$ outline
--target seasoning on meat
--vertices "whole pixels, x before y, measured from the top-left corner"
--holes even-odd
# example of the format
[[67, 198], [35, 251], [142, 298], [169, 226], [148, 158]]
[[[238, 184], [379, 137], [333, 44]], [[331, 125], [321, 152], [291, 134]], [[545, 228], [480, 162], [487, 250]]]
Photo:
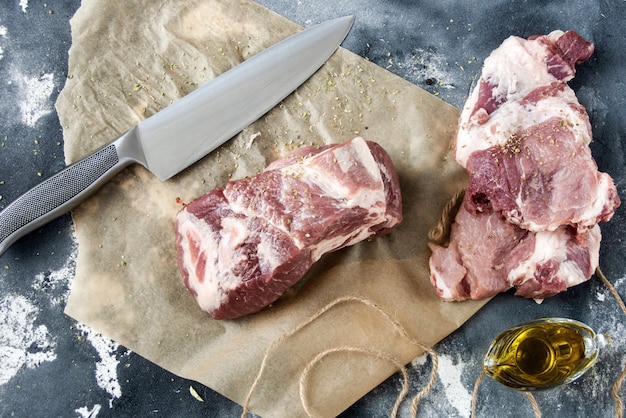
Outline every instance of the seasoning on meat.
[[271, 164], [257, 176], [229, 182], [224, 188], [217, 188], [187, 205], [176, 217], [176, 228], [179, 265], [186, 285], [201, 307], [215, 319], [234, 318], [256, 312], [274, 302], [286, 290], [303, 277], [310, 267], [326, 253], [390, 231], [402, 221], [402, 206], [398, 178], [392, 162], [387, 153], [376, 143], [358, 137], [343, 144], [301, 148]]
[[539, 299], [551, 296], [590, 278], [598, 264], [600, 241], [599, 222], [610, 220], [620, 202], [613, 180], [608, 174], [599, 172], [589, 147], [592, 137], [588, 115], [567, 83], [575, 75], [575, 66], [591, 57], [594, 46], [572, 31], [555, 31], [526, 39], [511, 36], [485, 60], [481, 77], [462, 111], [455, 143], [455, 158], [467, 171], [469, 178], [463, 202], [451, 230], [450, 243], [444, 247], [431, 244], [433, 254], [430, 260], [431, 280], [438, 294], [445, 300], [483, 299], [516, 286], [518, 295]]

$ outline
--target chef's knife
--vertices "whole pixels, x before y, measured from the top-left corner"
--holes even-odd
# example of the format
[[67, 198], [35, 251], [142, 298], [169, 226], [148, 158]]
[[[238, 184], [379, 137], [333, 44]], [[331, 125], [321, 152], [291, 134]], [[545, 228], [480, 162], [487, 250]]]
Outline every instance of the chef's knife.
[[71, 165], [33, 188], [8, 205], [0, 214], [0, 256], [19, 238], [68, 211], [83, 201], [103, 184], [128, 165], [136, 163], [141, 164], [162, 180], [166, 180], [183, 170], [237, 134], [280, 102], [317, 71], [338, 48], [354, 22], [353, 15], [327, 21], [304, 30], [278, 43], [250, 58], [130, 129], [119, 138], [80, 161]]

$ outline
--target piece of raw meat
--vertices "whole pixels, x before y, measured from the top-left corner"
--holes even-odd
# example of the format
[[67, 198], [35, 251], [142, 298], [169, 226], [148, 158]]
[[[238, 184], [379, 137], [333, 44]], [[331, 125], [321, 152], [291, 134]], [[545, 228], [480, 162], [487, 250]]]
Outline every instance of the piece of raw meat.
[[438, 295], [446, 301], [487, 298], [516, 287], [516, 295], [540, 300], [554, 295], [589, 279], [598, 265], [600, 241], [600, 228], [596, 225], [591, 228], [579, 233], [572, 226], [562, 226], [554, 231], [536, 232], [525, 230], [507, 221], [497, 212], [472, 214], [461, 205], [451, 229], [451, 238], [448, 247], [429, 244], [432, 251], [430, 261], [431, 281]]
[[454, 149], [456, 159], [468, 172], [468, 181], [463, 200], [451, 229], [449, 242], [444, 245], [429, 244], [432, 251], [430, 262], [431, 281], [438, 295], [445, 300], [483, 299], [515, 287], [517, 295], [541, 300], [589, 279], [598, 265], [601, 235], [598, 222], [610, 220], [620, 201], [613, 181], [608, 174], [599, 172], [589, 147], [592, 137], [588, 115], [567, 83], [575, 74], [575, 65], [587, 60], [593, 51], [593, 45], [574, 32], [555, 32], [526, 39], [510, 37], [486, 59], [481, 77], [461, 113]]
[[257, 176], [229, 182], [224, 188], [217, 188], [187, 205], [176, 217], [176, 239], [180, 269], [186, 285], [201, 307], [215, 319], [234, 318], [253, 313], [274, 302], [286, 290], [300, 279], [323, 254], [390, 231], [402, 221], [402, 205], [399, 184], [394, 165], [386, 152], [377, 144], [358, 137], [343, 144], [301, 148], [271, 164]]
[[503, 214], [507, 220], [532, 231], [554, 230], [566, 224], [584, 229], [611, 218], [620, 201], [611, 176], [599, 172], [589, 147], [592, 136], [588, 115], [566, 82], [574, 76], [574, 65], [587, 59], [593, 51], [593, 45], [574, 32], [555, 31], [547, 35], [534, 37], [528, 40], [511, 36], [486, 59], [481, 77], [462, 111], [455, 147], [456, 160], [466, 169], [470, 177], [466, 190], [466, 206], [469, 211], [482, 212], [490, 208]]

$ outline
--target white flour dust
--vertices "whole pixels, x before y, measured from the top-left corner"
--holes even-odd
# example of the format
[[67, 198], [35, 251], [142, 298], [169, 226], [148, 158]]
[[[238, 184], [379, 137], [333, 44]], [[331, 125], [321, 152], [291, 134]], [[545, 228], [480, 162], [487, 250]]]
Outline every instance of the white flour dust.
[[34, 127], [38, 120], [42, 117], [52, 113], [53, 109], [53, 105], [50, 97], [54, 90], [54, 78], [53, 74], [44, 73], [37, 77], [32, 77], [22, 74], [14, 74], [12, 79], [19, 89], [19, 101], [18, 105], [21, 113], [22, 122], [28, 126]]
[[96, 368], [95, 375], [98, 386], [104, 390], [110, 395], [109, 406], [111, 409], [113, 400], [120, 398], [122, 395], [121, 387], [118, 379], [117, 368], [120, 362], [117, 352], [119, 345], [113, 341], [97, 333], [84, 325], [79, 324], [78, 329], [92, 345], [99, 355], [100, 359], [96, 364]]
[[74, 275], [76, 263], [77, 251], [73, 251], [64, 266], [58, 270], [45, 273], [40, 273], [35, 276], [33, 283], [31, 287], [37, 291], [45, 291], [51, 306], [65, 305], [69, 297], [70, 291], [71, 279]]
[[[22, 295], [6, 295], [0, 302], [0, 385], [5, 384], [24, 367], [34, 368], [46, 361], [54, 361], [57, 357], [56, 350], [56, 341], [45, 325], [36, 325], [40, 310]], [[110, 408], [114, 399], [120, 398], [122, 394], [117, 374], [117, 367], [121, 357], [129, 353], [117, 354], [119, 345], [81, 324], [77, 324], [77, 331], [93, 346], [100, 360], [95, 364], [95, 377], [97, 385], [110, 396]], [[48, 302], [50, 307], [63, 307], [68, 300], [71, 288], [71, 280], [75, 272], [77, 252], [77, 244], [74, 240], [73, 249], [64, 266], [57, 270], [38, 274], [34, 277], [31, 288], [45, 296], [43, 300]], [[76, 410], [77, 416], [95, 418], [100, 411], [101, 405], [97, 404], [91, 408], [83, 407]]]
[[[433, 389], [432, 396], [440, 400], [435, 410], [425, 410], [426, 417], [437, 417], [441, 416], [441, 403], [446, 401], [458, 412], [452, 416], [456, 417], [469, 418], [470, 416], [472, 393], [466, 389], [461, 380], [461, 378], [465, 372], [465, 363], [460, 360], [455, 360], [451, 356], [443, 354], [437, 354], [438, 364], [437, 373], [438, 379], [441, 384], [441, 389], [437, 384]], [[428, 355], [424, 354], [411, 361], [411, 365], [416, 368], [422, 367], [426, 362]], [[446, 407], [446, 410], [450, 413], [450, 409]]]
[[0, 385], [6, 384], [22, 367], [35, 368], [45, 361], [52, 361], [56, 359], [55, 349], [56, 345], [54, 337], [50, 335], [45, 325], [35, 325], [39, 310], [24, 297], [19, 295], [6, 295], [0, 302]]
[[[22, 367], [34, 368], [46, 361], [54, 361], [57, 357], [55, 350], [57, 343], [44, 324], [36, 325], [40, 309], [21, 295], [7, 294], [0, 302], [0, 385], [6, 384]], [[58, 270], [43, 274], [38, 274], [33, 281], [32, 288], [38, 291], [44, 291], [52, 306], [67, 301], [69, 294], [69, 285], [73, 276], [77, 252], [74, 251], [67, 261], [65, 265]]]
[[78, 417], [83, 418], [96, 418], [101, 409], [101, 405], [99, 404], [95, 404], [93, 408], [90, 411], [87, 407], [83, 407], [76, 409], [75, 410], [75, 411]]
[[7, 37], [8, 31], [6, 27], [0, 25], [0, 60], [4, 58], [4, 42]]
[[415, 48], [412, 53], [401, 57], [391, 57], [389, 61], [390, 65], [395, 65], [404, 70], [411, 79], [418, 83], [426, 82], [431, 83], [436, 87], [443, 89], [454, 89], [456, 84], [454, 72], [450, 69], [442, 56], [433, 51], [420, 48]]
[[472, 394], [466, 389], [461, 381], [461, 377], [464, 372], [465, 364], [460, 360], [455, 364], [452, 358], [446, 355], [439, 355], [439, 361], [438, 376], [444, 388], [447, 400], [458, 412], [459, 416], [464, 416], [469, 417], [469, 411], [471, 411], [471, 404]]

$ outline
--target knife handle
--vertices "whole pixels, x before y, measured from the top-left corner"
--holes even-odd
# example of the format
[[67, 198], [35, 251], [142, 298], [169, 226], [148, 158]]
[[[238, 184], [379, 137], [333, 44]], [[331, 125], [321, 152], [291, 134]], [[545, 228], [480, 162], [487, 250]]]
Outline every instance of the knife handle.
[[0, 256], [19, 238], [67, 212], [80, 203], [125, 166], [132, 162], [119, 158], [115, 142], [104, 147], [85, 158], [69, 166], [31, 189], [19, 197], [0, 212]]

